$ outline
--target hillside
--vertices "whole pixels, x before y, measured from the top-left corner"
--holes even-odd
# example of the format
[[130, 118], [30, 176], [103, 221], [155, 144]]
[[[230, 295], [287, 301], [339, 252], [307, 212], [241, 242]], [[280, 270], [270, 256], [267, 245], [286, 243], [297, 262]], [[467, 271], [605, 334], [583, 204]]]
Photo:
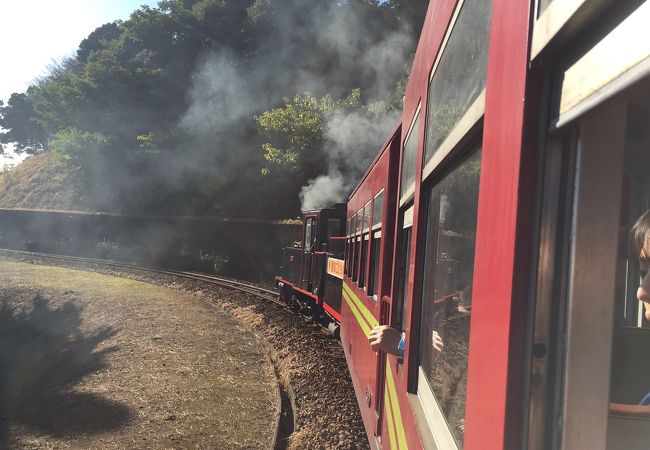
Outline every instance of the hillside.
[[7, 208], [48, 209], [84, 211], [95, 211], [91, 206], [81, 191], [77, 182], [63, 171], [61, 167], [54, 163], [53, 156], [49, 151], [27, 159], [16, 167], [3, 171], [0, 175], [0, 207]]

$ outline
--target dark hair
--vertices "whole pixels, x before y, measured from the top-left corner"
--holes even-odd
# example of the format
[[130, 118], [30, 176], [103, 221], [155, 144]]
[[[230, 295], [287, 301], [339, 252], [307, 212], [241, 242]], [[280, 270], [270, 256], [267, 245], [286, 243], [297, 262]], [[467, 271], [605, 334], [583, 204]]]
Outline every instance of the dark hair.
[[[629, 249], [632, 260], [637, 261], [641, 252], [650, 241], [650, 209], [637, 219], [630, 232], [629, 239]], [[646, 256], [650, 257], [650, 255]]]

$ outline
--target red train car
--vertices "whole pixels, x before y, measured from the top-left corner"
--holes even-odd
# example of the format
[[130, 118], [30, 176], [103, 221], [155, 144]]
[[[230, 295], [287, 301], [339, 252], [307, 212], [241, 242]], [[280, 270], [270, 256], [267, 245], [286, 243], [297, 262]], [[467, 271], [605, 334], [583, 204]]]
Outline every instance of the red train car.
[[[502, 449], [650, 449], [650, 415], [633, 407], [650, 389], [650, 329], [633, 291], [639, 274], [625, 253], [626, 231], [633, 219], [650, 206], [650, 2], [591, 0], [439, 0], [430, 4], [404, 98], [403, 118], [348, 201], [346, 220], [346, 246], [340, 319], [342, 340], [367, 433], [373, 448]], [[387, 324], [405, 333], [404, 357], [372, 353], [367, 337], [375, 324]], [[441, 353], [432, 342], [436, 334], [445, 343]]]

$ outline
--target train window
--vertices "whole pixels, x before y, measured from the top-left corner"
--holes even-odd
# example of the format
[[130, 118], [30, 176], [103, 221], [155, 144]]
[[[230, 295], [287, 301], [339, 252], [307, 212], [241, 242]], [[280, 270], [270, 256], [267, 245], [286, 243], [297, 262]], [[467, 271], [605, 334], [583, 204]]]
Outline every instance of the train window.
[[327, 235], [328, 239], [332, 237], [339, 237], [341, 234], [341, 219], [335, 218], [329, 218], [327, 222]]
[[[640, 302], [633, 303], [638, 284], [637, 269], [627, 255], [627, 240], [630, 225], [649, 204], [650, 162], [650, 80], [646, 80], [584, 114], [565, 133], [571, 146], [555, 143], [556, 133], [550, 135], [547, 150], [551, 155], [573, 152], [575, 156], [575, 166], [569, 174], [567, 206], [560, 202], [555, 213], [552, 207], [543, 221], [558, 230], [540, 243], [540, 249], [555, 247], [563, 254], [556, 256], [546, 294], [537, 296], [537, 316], [546, 316], [546, 321], [537, 321], [534, 336], [536, 346], [550, 349], [542, 357], [532, 356], [543, 362], [549, 354], [549, 364], [533, 366], [543, 384], [548, 383], [539, 394], [540, 401], [531, 404], [531, 410], [544, 408], [538, 434], [539, 447], [546, 446], [544, 429], [551, 429], [551, 440], [563, 449], [586, 448], [639, 450], [648, 448], [650, 408], [640, 404], [650, 389], [650, 361], [647, 350], [650, 345], [650, 334]], [[562, 179], [550, 178], [545, 182], [545, 190], [551, 193]]]
[[413, 205], [401, 214], [402, 229], [398, 238], [398, 248], [397, 273], [396, 288], [397, 286], [394, 314], [393, 327], [399, 330], [405, 331], [405, 322], [407, 306], [406, 299], [409, 275], [413, 216]]
[[305, 226], [305, 237], [304, 248], [306, 252], [310, 252], [312, 249], [312, 244], [314, 235], [313, 231], [314, 225], [314, 217], [310, 217], [306, 219]]
[[345, 275], [349, 276], [350, 256], [350, 239], [346, 238], [345, 252], [344, 259], [344, 271]]
[[363, 221], [364, 217], [363, 212], [363, 208], [362, 208], [357, 212], [356, 216], [356, 218], [357, 216], [355, 233], [358, 234], [363, 230]]
[[359, 257], [360, 251], [360, 237], [357, 236], [353, 239], [354, 245], [352, 264], [352, 280], [357, 282], [358, 276]]
[[346, 239], [344, 259], [344, 273], [348, 276], [350, 275], [349, 271], [351, 251], [350, 240], [350, 229], [351, 219], [347, 219], [346, 224]]
[[[619, 238], [615, 283], [614, 330], [609, 401], [611, 414], [609, 418], [608, 449], [624, 448], [628, 449], [647, 448], [650, 433], [646, 431], [650, 414], [650, 406], [638, 408], [640, 404], [648, 404], [650, 388], [650, 364], [647, 357], [647, 349], [650, 344], [650, 327], [648, 303], [640, 302], [637, 297], [644, 267], [639, 267], [638, 258], [630, 254], [627, 236], [631, 227], [641, 215], [650, 209], [650, 136], [648, 132], [650, 125], [650, 89], [644, 92], [636, 93], [628, 104], [625, 132], [624, 164], [620, 221], [618, 229], [622, 231]], [[636, 408], [642, 409], [634, 414]]]
[[416, 163], [419, 131], [419, 108], [404, 145], [402, 166], [400, 180], [400, 205], [406, 202], [414, 192]]
[[371, 202], [369, 201], [364, 207], [363, 212], [364, 216], [363, 229], [364, 233], [366, 230], [367, 232], [370, 227], [370, 222], [371, 216], [370, 218], [371, 210]]
[[539, 0], [538, 7], [538, 15], [541, 15], [547, 8], [550, 4], [550, 3], [554, 1], [555, 0]]
[[427, 120], [423, 172], [423, 180], [454, 147], [467, 132], [482, 117], [484, 110], [484, 91], [486, 80], [487, 56], [491, 18], [492, 4], [491, 0], [461, 1], [457, 15], [441, 57], [435, 64], [430, 81], [427, 108]]
[[372, 228], [374, 229], [380, 226], [382, 221], [383, 207], [383, 190], [378, 194], [376, 195], [373, 201], [372, 214]]
[[381, 242], [381, 230], [373, 232], [372, 236], [372, 240], [370, 258], [369, 278], [368, 285], [368, 294], [376, 300], [379, 290], [379, 271], [380, 263], [379, 265]]
[[[446, 420], [450, 432], [459, 448], [463, 445], [467, 363], [469, 343], [469, 333], [478, 197], [481, 151], [477, 150], [429, 191], [428, 200], [422, 295], [420, 310], [421, 323], [419, 341], [419, 371], [418, 394], [421, 398], [429, 423], [435, 422], [434, 418], [441, 411]], [[438, 412], [431, 411], [439, 407]]]
[[359, 287], [363, 288], [365, 287], [366, 271], [366, 267], [368, 258], [368, 254], [369, 234], [365, 232], [362, 237], [361, 246], [360, 268], [359, 277]]

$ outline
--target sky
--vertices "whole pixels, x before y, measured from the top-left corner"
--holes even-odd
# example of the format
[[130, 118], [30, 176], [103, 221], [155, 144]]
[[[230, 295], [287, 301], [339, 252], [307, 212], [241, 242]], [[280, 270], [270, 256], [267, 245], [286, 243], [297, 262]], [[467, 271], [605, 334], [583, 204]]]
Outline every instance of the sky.
[[[7, 101], [11, 94], [24, 92], [34, 79], [45, 74], [47, 65], [54, 61], [58, 61], [67, 56], [74, 54], [80, 42], [99, 26], [118, 19], [125, 20], [129, 18], [130, 13], [142, 5], [157, 6], [158, 0], [0, 0], [0, 100]], [[0, 155], [0, 169], [7, 164], [16, 164], [21, 158], [13, 159]]]

